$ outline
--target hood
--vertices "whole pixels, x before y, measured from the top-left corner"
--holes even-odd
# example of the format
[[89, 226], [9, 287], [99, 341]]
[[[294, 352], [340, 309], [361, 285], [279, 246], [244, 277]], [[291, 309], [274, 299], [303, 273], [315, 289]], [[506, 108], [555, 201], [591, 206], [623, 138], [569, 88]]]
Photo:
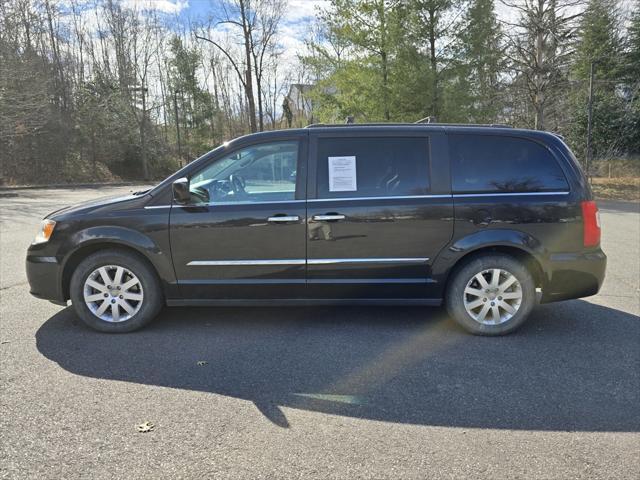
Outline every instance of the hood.
[[54, 211], [45, 216], [45, 218], [51, 218], [55, 219], [64, 216], [72, 215], [78, 213], [86, 213], [95, 210], [120, 204], [138, 201], [145, 204], [150, 196], [147, 194], [132, 194], [122, 195], [107, 196], [73, 205], [64, 207]]

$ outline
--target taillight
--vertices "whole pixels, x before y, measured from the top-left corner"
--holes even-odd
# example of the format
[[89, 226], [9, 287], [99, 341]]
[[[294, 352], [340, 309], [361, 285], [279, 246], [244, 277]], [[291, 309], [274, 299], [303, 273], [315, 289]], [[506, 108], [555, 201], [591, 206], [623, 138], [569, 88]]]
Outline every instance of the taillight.
[[599, 212], [595, 201], [583, 201], [581, 203], [583, 220], [583, 238], [585, 247], [593, 247], [598, 246], [600, 242], [601, 232]]

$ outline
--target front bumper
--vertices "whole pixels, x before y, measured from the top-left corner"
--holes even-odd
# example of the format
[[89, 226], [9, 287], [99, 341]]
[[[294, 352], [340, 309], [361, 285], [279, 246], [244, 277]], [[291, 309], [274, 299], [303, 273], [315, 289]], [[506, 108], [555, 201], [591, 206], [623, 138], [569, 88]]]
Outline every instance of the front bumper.
[[62, 293], [61, 270], [61, 266], [58, 260], [55, 256], [45, 256], [28, 254], [26, 260], [26, 271], [31, 293], [35, 297], [48, 300], [61, 305], [66, 305], [66, 299]]
[[546, 263], [547, 278], [543, 288], [542, 303], [579, 298], [595, 295], [600, 289], [605, 277], [607, 258], [602, 249], [583, 253], [566, 253], [550, 255]]

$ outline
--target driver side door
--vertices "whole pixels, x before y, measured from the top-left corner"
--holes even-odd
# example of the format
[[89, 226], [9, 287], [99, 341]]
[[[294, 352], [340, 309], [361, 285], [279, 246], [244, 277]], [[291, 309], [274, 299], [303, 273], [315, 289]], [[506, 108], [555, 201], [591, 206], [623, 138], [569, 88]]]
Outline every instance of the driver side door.
[[306, 269], [305, 231], [306, 219], [306, 136], [295, 135], [280, 139], [274, 139], [235, 148], [214, 160], [190, 177], [191, 202], [186, 205], [172, 204], [170, 222], [171, 249], [176, 273], [181, 293], [184, 299], [214, 300], [295, 298], [304, 296]]

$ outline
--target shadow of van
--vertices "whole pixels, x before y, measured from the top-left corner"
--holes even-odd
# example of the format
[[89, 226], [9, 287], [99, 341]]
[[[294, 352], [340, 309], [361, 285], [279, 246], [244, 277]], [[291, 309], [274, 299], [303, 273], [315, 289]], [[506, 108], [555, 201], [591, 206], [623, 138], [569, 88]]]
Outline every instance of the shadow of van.
[[272, 422], [283, 427], [289, 426], [281, 406], [375, 420], [426, 425], [477, 428], [578, 431], [640, 431], [640, 417], [636, 414], [640, 398], [639, 364], [640, 326], [639, 317], [580, 300], [537, 307], [528, 323], [514, 335], [496, 338], [470, 337], [455, 326], [441, 309], [360, 307], [238, 308], [166, 309], [158, 319], [143, 331], [124, 335], [99, 334], [82, 326], [70, 307], [48, 319], [36, 333], [38, 351], [68, 371], [83, 376], [207, 392], [250, 400]]

